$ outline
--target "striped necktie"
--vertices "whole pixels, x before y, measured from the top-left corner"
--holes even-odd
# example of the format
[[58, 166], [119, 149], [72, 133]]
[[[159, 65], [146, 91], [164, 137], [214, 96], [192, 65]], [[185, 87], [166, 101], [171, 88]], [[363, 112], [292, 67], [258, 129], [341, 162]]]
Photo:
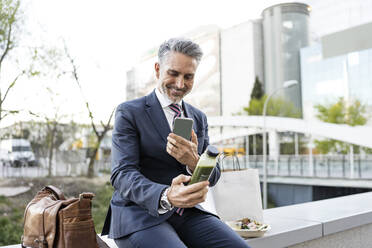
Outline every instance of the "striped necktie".
[[169, 107], [174, 113], [175, 114], [173, 118], [173, 123], [174, 121], [174, 119], [177, 117], [181, 117], [181, 106], [178, 104], [170, 104]]
[[[178, 104], [170, 104], [169, 107], [174, 113], [173, 122], [173, 124], [176, 117], [181, 117], [181, 106]], [[184, 211], [184, 208], [178, 208], [177, 206], [176, 211], [176, 213], [180, 215], [181, 217]]]

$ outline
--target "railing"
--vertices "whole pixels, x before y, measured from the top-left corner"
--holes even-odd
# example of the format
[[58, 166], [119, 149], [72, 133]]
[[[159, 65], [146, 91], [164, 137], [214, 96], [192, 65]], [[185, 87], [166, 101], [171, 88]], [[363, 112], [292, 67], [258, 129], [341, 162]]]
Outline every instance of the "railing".
[[[281, 155], [276, 158], [269, 156], [267, 157], [268, 175], [273, 176], [302, 177], [331, 178], [349, 178], [360, 179], [372, 179], [372, 155], [354, 155], [353, 163], [351, 163], [349, 155], [313, 155], [311, 159], [308, 155]], [[52, 168], [51, 172], [52, 176], [77, 176], [86, 175], [88, 167], [88, 161], [85, 157], [85, 154], [73, 152], [65, 152], [56, 155], [52, 163]], [[15, 177], [44, 177], [48, 175], [48, 159], [44, 158], [39, 158], [39, 165], [33, 167], [25, 165], [20, 167], [15, 167], [5, 164], [0, 164], [0, 178]], [[223, 159], [223, 170], [236, 170], [248, 168], [257, 168], [262, 175], [262, 167], [263, 155], [257, 155], [241, 156], [228, 156]], [[110, 171], [111, 167], [110, 161], [110, 157], [105, 157], [107, 158], [95, 161], [94, 169], [97, 176], [104, 171]]]
[[[313, 155], [311, 159], [309, 155], [281, 155], [276, 158], [268, 156], [267, 161], [268, 172], [269, 176], [283, 176], [306, 177], [333, 178], [347, 178], [370, 179], [372, 178], [372, 155], [354, 155], [353, 163], [351, 163], [349, 155]], [[236, 170], [248, 168], [257, 168], [262, 175], [263, 155], [250, 155], [248, 156], [233, 156], [224, 158], [223, 163], [223, 170]]]

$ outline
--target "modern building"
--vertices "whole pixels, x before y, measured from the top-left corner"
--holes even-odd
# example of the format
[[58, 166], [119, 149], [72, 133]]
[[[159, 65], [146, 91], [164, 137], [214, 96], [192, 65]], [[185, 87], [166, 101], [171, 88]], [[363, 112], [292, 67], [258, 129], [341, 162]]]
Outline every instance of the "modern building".
[[316, 112], [313, 105], [319, 104], [334, 103], [340, 96], [347, 100], [358, 100], [371, 108], [372, 104], [372, 37], [369, 36], [372, 32], [372, 23], [365, 24], [327, 35], [321, 38], [319, 43], [316, 43], [308, 47], [301, 49], [301, 70], [302, 92], [302, 101], [304, 118], [309, 120], [315, 119]]
[[222, 115], [229, 116], [243, 111], [243, 107], [249, 106], [250, 96], [256, 76], [262, 83], [264, 78], [263, 63], [263, 47], [262, 24], [262, 19], [258, 20], [254, 20], [239, 24], [221, 31], [221, 68], [222, 102]]
[[[215, 26], [208, 26], [202, 27], [183, 35], [197, 42], [201, 47], [204, 53], [203, 58], [198, 68], [193, 89], [191, 93], [184, 99], [204, 111], [209, 116], [227, 115], [227, 116], [242, 112], [244, 107], [248, 106], [251, 92], [256, 75], [263, 83], [263, 53], [262, 24], [262, 20], [253, 20], [222, 30]], [[147, 94], [153, 90], [156, 85], [154, 70], [154, 64], [157, 60], [157, 53], [158, 47], [155, 47], [144, 54], [140, 62], [127, 72], [127, 100], [133, 99]]]
[[367, 0], [302, 0], [311, 7], [310, 29], [311, 31], [310, 35], [312, 40], [319, 40], [322, 36], [333, 33], [350, 28], [356, 26], [371, 22], [372, 21], [372, 17], [371, 13], [372, 9], [372, 1]]
[[284, 3], [269, 7], [263, 10], [262, 14], [263, 20], [264, 59], [264, 78], [265, 92], [269, 95], [277, 89], [282, 87], [284, 82], [290, 80], [296, 80], [300, 83], [293, 87], [280, 92], [279, 95], [292, 102], [297, 109], [301, 110], [301, 86], [300, 63], [300, 58], [299, 53], [300, 49], [309, 45], [309, 20], [310, 6], [302, 3]]

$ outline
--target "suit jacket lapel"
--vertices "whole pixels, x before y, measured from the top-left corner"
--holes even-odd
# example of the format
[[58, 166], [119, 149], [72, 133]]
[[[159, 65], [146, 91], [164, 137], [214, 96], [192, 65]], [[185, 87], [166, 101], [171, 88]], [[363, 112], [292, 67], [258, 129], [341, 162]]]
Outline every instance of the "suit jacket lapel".
[[191, 107], [184, 101], [183, 102], [182, 106], [183, 108], [185, 117], [192, 118], [194, 120], [193, 125], [194, 132], [197, 133], [196, 119], [194, 115], [194, 113]]
[[166, 143], [167, 141], [167, 137], [171, 131], [165, 115], [163, 110], [156, 96], [155, 91], [152, 92], [152, 93], [146, 96], [146, 112], [153, 125], [154, 125], [159, 134]]

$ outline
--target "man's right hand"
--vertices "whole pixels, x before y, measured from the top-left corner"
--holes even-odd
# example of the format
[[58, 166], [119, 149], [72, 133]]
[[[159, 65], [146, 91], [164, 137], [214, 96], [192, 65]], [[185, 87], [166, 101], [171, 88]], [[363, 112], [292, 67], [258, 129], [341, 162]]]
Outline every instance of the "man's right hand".
[[183, 208], [189, 208], [193, 207], [198, 204], [205, 201], [207, 195], [208, 189], [209, 181], [205, 181], [185, 186], [183, 183], [189, 182], [192, 177], [181, 174], [173, 179], [167, 195], [169, 201], [173, 206]]

